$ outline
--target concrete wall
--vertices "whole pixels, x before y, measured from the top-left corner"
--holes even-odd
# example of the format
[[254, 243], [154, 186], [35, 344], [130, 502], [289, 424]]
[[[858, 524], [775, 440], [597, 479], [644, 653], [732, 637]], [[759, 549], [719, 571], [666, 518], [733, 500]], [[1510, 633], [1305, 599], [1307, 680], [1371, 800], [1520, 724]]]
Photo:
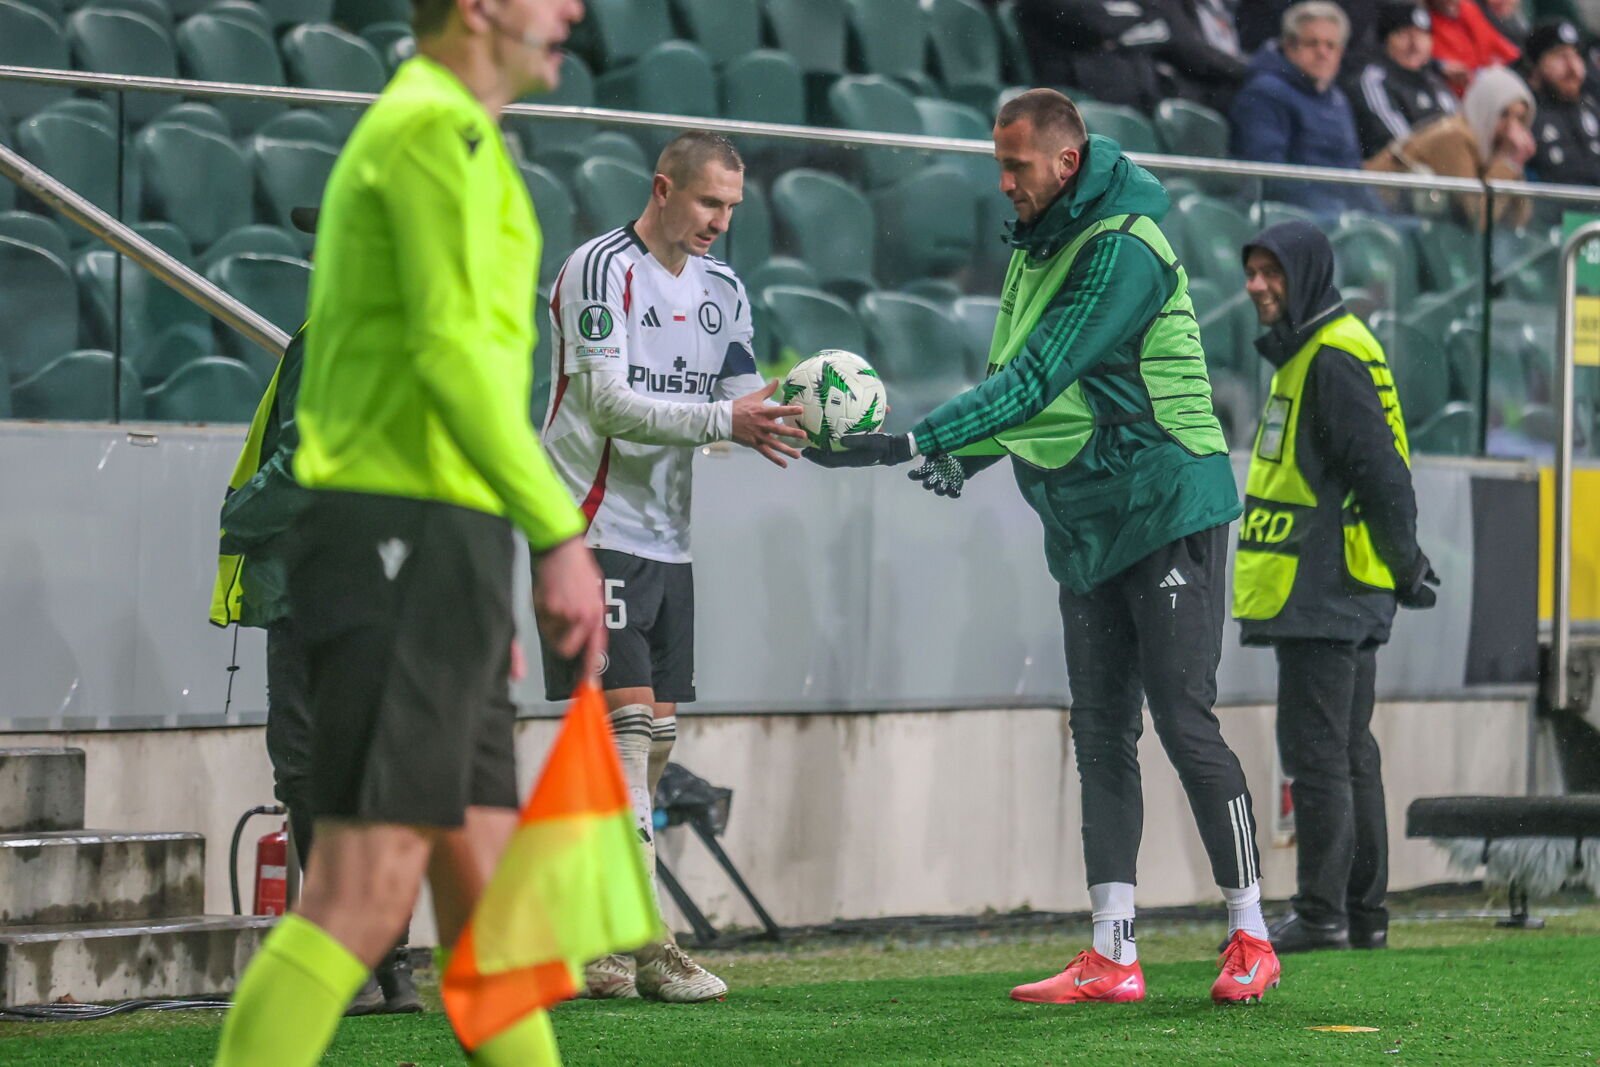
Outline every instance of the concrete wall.
[[[1080, 807], [1064, 711], [1034, 710], [725, 716], [693, 715], [681, 718], [677, 759], [705, 778], [735, 790], [725, 846], [768, 909], [784, 925], [902, 914], [968, 913], [1029, 907], [1050, 910], [1087, 910], [1079, 837]], [[226, 852], [234, 821], [244, 809], [272, 798], [261, 728], [8, 735], [6, 745], [70, 744], [87, 750], [87, 822], [96, 829], [198, 830], [207, 834], [207, 908], [214, 913], [229, 910]], [[1416, 796], [1454, 793], [1517, 794], [1526, 789], [1527, 709], [1523, 701], [1384, 703], [1374, 723], [1385, 754], [1395, 889], [1452, 878], [1438, 850], [1402, 838], [1404, 808]], [[1149, 728], [1143, 742], [1146, 818], [1141, 863], [1141, 901], [1148, 905], [1177, 905], [1214, 900], [1209, 868], [1176, 779]], [[1281, 898], [1293, 891], [1293, 849], [1273, 846], [1274, 756], [1271, 708], [1241, 707], [1220, 712], [1226, 735], [1243, 761], [1256, 800], [1267, 895]], [[673, 828], [662, 835], [662, 853], [715, 922], [754, 925], [754, 918], [690, 832]], [[525, 788], [557, 729], [551, 720], [521, 722], [517, 748]], [[269, 825], [258, 818], [246, 836], [240, 871], [244, 902], [249, 907], [254, 841]], [[423, 910], [413, 931], [417, 943], [430, 943], [433, 925]]]

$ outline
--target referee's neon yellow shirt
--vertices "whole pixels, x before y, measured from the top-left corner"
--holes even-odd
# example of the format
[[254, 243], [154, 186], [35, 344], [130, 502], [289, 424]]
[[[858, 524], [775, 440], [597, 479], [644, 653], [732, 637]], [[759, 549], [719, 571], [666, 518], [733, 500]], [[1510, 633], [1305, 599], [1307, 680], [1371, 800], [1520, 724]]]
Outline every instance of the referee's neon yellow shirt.
[[295, 476], [304, 487], [395, 495], [447, 503], [509, 517], [539, 551], [583, 532], [584, 518], [549, 465], [529, 418], [536, 287], [542, 240], [524, 184], [490, 115], [451, 72], [424, 56], [406, 61], [359, 122], [332, 171], [323, 200], [309, 301], [306, 357], [297, 406], [301, 442], [294, 459]]

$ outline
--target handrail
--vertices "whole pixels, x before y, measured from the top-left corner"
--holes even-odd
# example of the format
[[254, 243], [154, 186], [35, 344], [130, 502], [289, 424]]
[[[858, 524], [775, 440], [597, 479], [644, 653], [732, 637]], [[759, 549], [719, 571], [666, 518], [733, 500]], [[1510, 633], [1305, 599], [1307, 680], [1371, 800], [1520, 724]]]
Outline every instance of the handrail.
[[1568, 673], [1571, 624], [1571, 603], [1572, 463], [1575, 438], [1574, 400], [1576, 371], [1576, 282], [1574, 264], [1583, 246], [1600, 236], [1600, 221], [1592, 221], [1577, 228], [1562, 244], [1558, 275], [1557, 357], [1559, 361], [1556, 395], [1559, 428], [1554, 470], [1553, 605], [1551, 645], [1552, 703], [1555, 710], [1567, 709], [1570, 698]]
[[0, 143], [0, 174], [134, 261], [178, 293], [275, 356], [281, 356], [290, 339], [289, 335], [198, 273], [9, 148]]
[[[675, 129], [687, 126], [726, 134], [871, 147], [991, 156], [993, 149], [989, 141], [884, 133], [575, 106], [514, 104], [504, 110], [513, 116]], [[1149, 153], [1127, 153], [1137, 163], [1160, 170], [1251, 178], [1294, 180], [1392, 189], [1482, 194], [1487, 189], [1511, 194], [1600, 203], [1600, 189], [1579, 186], [1549, 185], [1374, 172], [1336, 168], [1212, 159]], [[250, 98], [321, 107], [364, 105], [376, 98], [370, 93], [57, 70], [0, 65], [0, 82], [16, 81], [84, 89], [154, 92], [200, 98]]]

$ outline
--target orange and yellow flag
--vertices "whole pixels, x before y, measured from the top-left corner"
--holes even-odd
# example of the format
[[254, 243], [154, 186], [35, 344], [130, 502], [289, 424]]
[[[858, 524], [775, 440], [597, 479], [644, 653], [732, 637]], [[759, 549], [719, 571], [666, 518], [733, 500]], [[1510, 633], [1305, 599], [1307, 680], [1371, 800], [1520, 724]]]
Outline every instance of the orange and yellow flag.
[[636, 948], [660, 936], [659, 920], [603, 698], [591, 682], [577, 691], [543, 770], [523, 810], [516, 832], [453, 950], [442, 980], [442, 1002], [458, 1037], [469, 1053], [527, 1016], [575, 995], [581, 986], [583, 962], [611, 953]]

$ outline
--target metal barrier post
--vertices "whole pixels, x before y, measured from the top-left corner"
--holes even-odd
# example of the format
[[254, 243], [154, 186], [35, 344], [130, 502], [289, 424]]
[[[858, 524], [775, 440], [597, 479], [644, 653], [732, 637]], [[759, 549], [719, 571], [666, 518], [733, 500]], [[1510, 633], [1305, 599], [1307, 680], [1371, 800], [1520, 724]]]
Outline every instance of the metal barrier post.
[[1600, 220], [1580, 226], [1562, 245], [1558, 269], [1557, 350], [1558, 365], [1556, 398], [1559, 427], [1554, 469], [1553, 600], [1551, 667], [1553, 675], [1552, 702], [1556, 709], [1565, 709], [1569, 701], [1568, 663], [1570, 650], [1571, 600], [1572, 463], [1575, 439], [1574, 415], [1576, 314], [1575, 267], [1577, 256], [1584, 246], [1600, 236]]

